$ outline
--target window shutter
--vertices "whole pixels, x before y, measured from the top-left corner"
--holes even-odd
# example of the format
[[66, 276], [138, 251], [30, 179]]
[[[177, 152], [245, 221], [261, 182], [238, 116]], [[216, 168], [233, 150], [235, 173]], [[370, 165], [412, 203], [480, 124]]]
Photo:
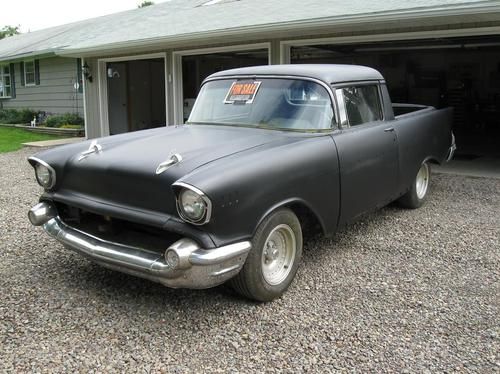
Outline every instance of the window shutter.
[[20, 62], [20, 72], [21, 82], [21, 86], [25, 86], [25, 82], [24, 69], [24, 62]]
[[16, 90], [15, 71], [15, 64], [13, 63], [11, 63], [9, 67], [10, 73], [11, 91], [11, 97], [13, 100], [16, 96]]
[[82, 69], [82, 60], [79, 58], [77, 58], [77, 81], [79, 85], [78, 92], [79, 93], [83, 93], [83, 88]]
[[40, 85], [40, 79], [39, 64], [39, 60], [35, 60], [34, 62], [35, 68], [35, 83], [36, 85]]

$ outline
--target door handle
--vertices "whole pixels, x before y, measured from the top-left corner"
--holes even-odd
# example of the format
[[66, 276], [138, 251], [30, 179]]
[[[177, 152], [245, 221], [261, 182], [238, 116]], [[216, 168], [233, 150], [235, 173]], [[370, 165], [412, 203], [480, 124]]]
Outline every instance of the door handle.
[[393, 132], [394, 131], [394, 127], [387, 127], [389, 128], [385, 128], [384, 131], [385, 132]]

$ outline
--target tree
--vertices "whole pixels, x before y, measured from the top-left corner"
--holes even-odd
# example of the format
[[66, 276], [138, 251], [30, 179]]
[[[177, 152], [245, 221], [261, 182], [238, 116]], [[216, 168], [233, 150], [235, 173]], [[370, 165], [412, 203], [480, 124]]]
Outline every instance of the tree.
[[138, 4], [138, 8], [141, 8], [149, 6], [154, 5], [154, 2], [152, 1], [143, 1], [139, 6]]
[[0, 29], [0, 39], [11, 36], [17, 34], [19, 34], [19, 25], [17, 26], [9, 26], [7, 25]]

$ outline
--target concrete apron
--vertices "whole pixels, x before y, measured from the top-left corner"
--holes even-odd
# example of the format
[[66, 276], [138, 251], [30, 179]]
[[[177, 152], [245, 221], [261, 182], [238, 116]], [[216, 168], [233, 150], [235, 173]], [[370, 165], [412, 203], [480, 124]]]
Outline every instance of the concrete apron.
[[39, 141], [22, 143], [23, 146], [28, 147], [50, 147], [68, 144], [77, 143], [82, 141], [86, 139], [83, 137], [73, 137], [71, 138], [57, 139], [51, 140]]
[[459, 160], [455, 159], [446, 164], [440, 166], [434, 165], [432, 167], [432, 171], [437, 173], [461, 175], [475, 177], [496, 178], [500, 179], [500, 158], [488, 157], [479, 157], [472, 160]]

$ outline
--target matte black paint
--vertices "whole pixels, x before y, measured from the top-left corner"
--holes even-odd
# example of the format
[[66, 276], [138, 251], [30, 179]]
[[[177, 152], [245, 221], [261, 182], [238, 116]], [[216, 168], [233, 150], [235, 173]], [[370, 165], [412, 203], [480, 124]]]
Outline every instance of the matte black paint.
[[[395, 117], [383, 79], [377, 71], [363, 67], [328, 65], [272, 66], [240, 69], [215, 74], [207, 79], [239, 74], [305, 76], [323, 80], [325, 84], [344, 82], [346, 77], [354, 81], [373, 79], [381, 88], [385, 120], [351, 128], [335, 129], [328, 133], [303, 133], [220, 126], [188, 125], [147, 130], [98, 139], [104, 151], [78, 162], [78, 155], [89, 147], [90, 141], [55, 148], [35, 155], [55, 168], [58, 182], [53, 190], [44, 193], [42, 199], [58, 201], [96, 213], [162, 228], [190, 237], [208, 249], [251, 238], [259, 223], [276, 208], [293, 203], [307, 207], [318, 219], [325, 234], [329, 235], [361, 214], [384, 205], [404, 194], [410, 187], [422, 162], [427, 159], [440, 163], [444, 161], [451, 142], [451, 110], [415, 107], [416, 111]], [[194, 226], [183, 222], [177, 215], [172, 183], [181, 181], [200, 188], [213, 202], [212, 220], [204, 226]], [[181, 153], [184, 161], [159, 175], [154, 174], [158, 164], [168, 159], [172, 153]]]
[[341, 196], [341, 224], [347, 223], [365, 212], [387, 204], [397, 198], [399, 179], [398, 145], [395, 131], [383, 131], [389, 127], [384, 120], [377, 123], [357, 126], [340, 131], [333, 138], [338, 148], [341, 178], [340, 182]]

